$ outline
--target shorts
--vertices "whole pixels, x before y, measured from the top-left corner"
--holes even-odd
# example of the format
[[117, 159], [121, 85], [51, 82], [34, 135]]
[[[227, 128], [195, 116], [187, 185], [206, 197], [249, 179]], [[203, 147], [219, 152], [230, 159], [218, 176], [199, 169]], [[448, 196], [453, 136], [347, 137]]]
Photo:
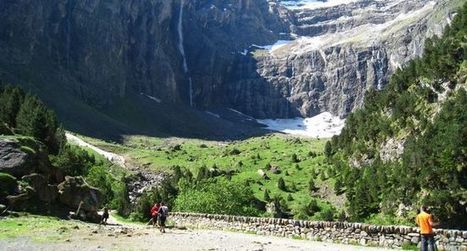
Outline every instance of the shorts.
[[160, 226], [161, 226], [165, 227], [166, 217], [164, 216], [160, 216], [159, 218], [159, 222]]

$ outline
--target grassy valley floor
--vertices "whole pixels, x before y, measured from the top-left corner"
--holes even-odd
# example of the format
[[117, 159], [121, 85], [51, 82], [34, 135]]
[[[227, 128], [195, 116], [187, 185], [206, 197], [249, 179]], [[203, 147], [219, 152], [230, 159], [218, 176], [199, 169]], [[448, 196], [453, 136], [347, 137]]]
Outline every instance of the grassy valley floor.
[[[219, 170], [219, 172], [233, 172], [232, 180], [247, 183], [252, 189], [256, 198], [263, 201], [267, 189], [270, 198], [279, 197], [286, 202], [288, 209], [298, 218], [316, 220], [322, 220], [324, 216], [319, 213], [309, 216], [299, 213], [309, 204], [312, 199], [316, 200], [321, 212], [332, 209], [335, 213], [344, 208], [345, 197], [334, 193], [334, 181], [329, 173], [332, 168], [326, 163], [323, 152], [326, 139], [316, 139], [293, 137], [281, 134], [272, 134], [267, 136], [257, 137], [241, 141], [225, 142], [175, 138], [157, 138], [141, 136], [129, 136], [124, 138], [123, 145], [80, 136], [86, 141], [101, 149], [122, 155], [126, 160], [128, 166], [154, 172], [172, 172], [174, 165], [189, 170], [196, 176], [201, 167], [205, 167], [209, 170]], [[279, 179], [284, 180], [285, 187], [279, 187]], [[312, 181], [314, 189], [310, 189], [310, 181]]]

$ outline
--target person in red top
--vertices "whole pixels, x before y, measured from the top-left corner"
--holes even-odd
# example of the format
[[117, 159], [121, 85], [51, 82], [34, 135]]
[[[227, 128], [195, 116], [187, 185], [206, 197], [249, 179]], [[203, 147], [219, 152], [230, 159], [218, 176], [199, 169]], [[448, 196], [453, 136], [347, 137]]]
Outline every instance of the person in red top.
[[436, 251], [436, 246], [434, 238], [433, 226], [437, 225], [434, 223], [432, 214], [429, 212], [426, 206], [422, 206], [420, 210], [420, 212], [416, 217], [416, 222], [420, 229], [421, 239], [421, 250], [424, 251], [428, 250], [432, 251]]
[[158, 203], [156, 203], [151, 209], [150, 211], [151, 215], [151, 219], [149, 223], [151, 223], [151, 220], [154, 227], [155, 226], [157, 222], [158, 214], [158, 212], [160, 208], [160, 204]]

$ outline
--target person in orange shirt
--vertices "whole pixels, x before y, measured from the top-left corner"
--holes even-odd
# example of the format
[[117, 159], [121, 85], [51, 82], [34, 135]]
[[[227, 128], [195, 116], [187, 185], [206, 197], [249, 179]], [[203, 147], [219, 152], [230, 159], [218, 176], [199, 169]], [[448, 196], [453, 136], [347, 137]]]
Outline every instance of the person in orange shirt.
[[428, 250], [433, 251], [437, 250], [434, 238], [433, 226], [435, 226], [435, 223], [433, 221], [433, 217], [426, 206], [422, 206], [420, 210], [420, 212], [416, 217], [416, 222], [420, 229], [421, 239], [421, 251], [425, 251]]

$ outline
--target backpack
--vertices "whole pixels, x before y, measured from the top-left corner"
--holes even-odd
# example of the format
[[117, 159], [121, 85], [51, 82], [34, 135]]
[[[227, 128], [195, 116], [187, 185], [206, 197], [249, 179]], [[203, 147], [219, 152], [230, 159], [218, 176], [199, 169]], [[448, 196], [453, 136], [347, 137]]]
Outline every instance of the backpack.
[[159, 209], [158, 214], [160, 217], [166, 217], [168, 213], [168, 208], [165, 206], [163, 206]]

